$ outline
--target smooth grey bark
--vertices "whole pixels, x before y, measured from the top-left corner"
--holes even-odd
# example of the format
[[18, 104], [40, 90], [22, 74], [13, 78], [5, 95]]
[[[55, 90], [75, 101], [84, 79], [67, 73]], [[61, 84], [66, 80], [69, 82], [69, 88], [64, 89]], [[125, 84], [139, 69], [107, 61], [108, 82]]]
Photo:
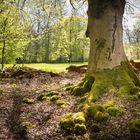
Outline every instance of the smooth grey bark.
[[86, 34], [90, 39], [90, 50], [88, 68], [88, 73], [89, 75], [93, 75], [97, 69], [104, 69], [108, 68], [112, 69], [114, 67], [119, 65], [123, 61], [127, 61], [127, 58], [124, 51], [123, 44], [123, 33], [122, 22], [125, 5], [125, 0], [116, 0], [113, 4], [112, 0], [88, 0], [88, 25]]

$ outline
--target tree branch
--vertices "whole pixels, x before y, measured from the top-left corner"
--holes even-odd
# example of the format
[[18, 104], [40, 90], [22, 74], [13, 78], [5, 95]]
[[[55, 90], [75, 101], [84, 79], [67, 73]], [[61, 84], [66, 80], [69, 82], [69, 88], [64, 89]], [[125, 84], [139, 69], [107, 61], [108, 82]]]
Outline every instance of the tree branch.
[[72, 1], [73, 0], [70, 0], [70, 5], [71, 5], [73, 9], [75, 9], [74, 5]]

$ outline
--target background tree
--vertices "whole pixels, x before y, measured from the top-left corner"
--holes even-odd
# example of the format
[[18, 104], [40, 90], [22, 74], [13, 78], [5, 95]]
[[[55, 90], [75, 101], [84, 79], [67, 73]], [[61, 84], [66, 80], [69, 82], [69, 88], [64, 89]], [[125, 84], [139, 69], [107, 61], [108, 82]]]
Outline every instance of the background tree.
[[[7, 62], [13, 62], [15, 58], [16, 57], [12, 57], [15, 55], [15, 52], [19, 53], [18, 48], [17, 46], [20, 41], [20, 50], [22, 53], [22, 47], [24, 47], [24, 45], [22, 46], [22, 42], [24, 44], [26, 39], [27, 38], [27, 34], [24, 33], [24, 28], [25, 30], [26, 23], [23, 24], [22, 20], [21, 22], [22, 17], [21, 16], [20, 11], [16, 5], [17, 4], [13, 1], [8, 1], [4, 0], [0, 5], [1, 10], [0, 23], [0, 34], [1, 34], [0, 38], [1, 56], [1, 60], [2, 68], [4, 67], [4, 63]], [[7, 60], [6, 54], [9, 58]]]
[[[45, 1], [35, 1], [29, 0], [24, 6], [24, 10], [26, 7], [26, 10], [30, 16], [31, 18], [32, 38], [26, 50], [26, 62], [32, 63], [39, 62], [51, 63], [52, 62], [71, 62], [84, 61], [88, 59], [89, 41], [85, 37], [84, 33], [86, 28], [86, 18], [82, 18], [81, 13], [78, 12], [78, 10], [69, 10], [65, 7], [69, 6], [69, 3], [65, 3], [65, 1], [64, 0], [58, 1], [51, 1], [53, 0], [48, 1], [44, 0]], [[71, 16], [71, 12], [75, 12], [75, 15]], [[38, 24], [40, 29], [39, 32], [37, 31], [38, 27]], [[40, 11], [39, 14], [38, 16], [38, 11]], [[81, 46], [82, 49], [80, 49], [80, 44]]]

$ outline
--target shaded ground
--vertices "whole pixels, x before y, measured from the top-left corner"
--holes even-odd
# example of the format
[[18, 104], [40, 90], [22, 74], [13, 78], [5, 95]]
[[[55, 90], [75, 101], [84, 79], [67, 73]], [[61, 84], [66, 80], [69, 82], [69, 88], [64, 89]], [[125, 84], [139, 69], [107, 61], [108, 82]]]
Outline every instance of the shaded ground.
[[[69, 73], [60, 73], [59, 75], [55, 75], [52, 73], [46, 73], [41, 71], [37, 71], [33, 69], [30, 69], [30, 75], [26, 74], [15, 76], [11, 78], [1, 78], [0, 83], [0, 139], [3, 140], [60, 140], [64, 140], [68, 138], [60, 128], [59, 125], [59, 120], [62, 115], [69, 112], [76, 112], [77, 110], [76, 106], [78, 106], [80, 97], [75, 97], [69, 94], [69, 92], [64, 89], [70, 85], [79, 82], [85, 75], [73, 72]], [[104, 94], [102, 98], [98, 100], [98, 103], [103, 104], [109, 100], [113, 100], [117, 102], [117, 106], [123, 106], [125, 110], [125, 114], [122, 116], [114, 117], [110, 117], [108, 121], [102, 124], [103, 127], [101, 131], [98, 133], [93, 134], [92, 138], [89, 138], [89, 134], [90, 130], [88, 130], [86, 135], [82, 136], [72, 136], [80, 140], [89, 140], [87, 139], [95, 140], [138, 140], [140, 137], [136, 134], [130, 134], [128, 130], [128, 121], [133, 118], [140, 118], [140, 100], [134, 101], [127, 101], [113, 95]], [[38, 95], [48, 91], [59, 91], [59, 95], [61, 96], [61, 100], [65, 100], [68, 104], [61, 106], [56, 105], [56, 103], [49, 100], [39, 101], [37, 99]], [[28, 104], [22, 102], [24, 97], [33, 99], [33, 104]], [[24, 132], [22, 127], [24, 123], [28, 124], [29, 128], [28, 133]], [[24, 72], [28, 69], [23, 69]]]

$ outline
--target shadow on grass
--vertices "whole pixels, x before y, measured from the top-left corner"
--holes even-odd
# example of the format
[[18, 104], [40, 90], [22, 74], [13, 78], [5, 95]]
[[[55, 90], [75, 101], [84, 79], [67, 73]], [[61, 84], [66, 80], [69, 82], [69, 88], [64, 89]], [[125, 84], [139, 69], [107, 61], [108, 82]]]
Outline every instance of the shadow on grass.
[[10, 114], [9, 115], [7, 123], [7, 125], [9, 128], [10, 134], [14, 135], [13, 136], [13, 139], [18, 140], [28, 140], [27, 134], [22, 132], [21, 128], [21, 124], [20, 119], [21, 111], [23, 96], [18, 93], [16, 93], [12, 96], [13, 100], [13, 106]]

